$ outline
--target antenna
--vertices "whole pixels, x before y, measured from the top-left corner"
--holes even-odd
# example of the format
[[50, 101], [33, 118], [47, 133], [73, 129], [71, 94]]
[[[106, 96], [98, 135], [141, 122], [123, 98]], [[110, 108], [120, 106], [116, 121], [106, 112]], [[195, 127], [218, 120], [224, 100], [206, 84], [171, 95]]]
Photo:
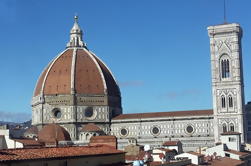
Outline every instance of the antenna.
[[226, 0], [224, 0], [224, 23], [227, 23], [226, 18]]

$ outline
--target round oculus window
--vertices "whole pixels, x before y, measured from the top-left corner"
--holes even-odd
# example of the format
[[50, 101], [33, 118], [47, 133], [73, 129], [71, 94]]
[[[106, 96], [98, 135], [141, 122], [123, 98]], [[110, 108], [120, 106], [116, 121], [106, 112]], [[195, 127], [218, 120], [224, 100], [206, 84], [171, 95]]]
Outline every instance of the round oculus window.
[[93, 112], [93, 108], [91, 107], [87, 107], [85, 111], [85, 117], [92, 117], [94, 113]]
[[55, 118], [61, 118], [62, 114], [59, 108], [54, 108], [52, 111]]
[[189, 124], [186, 128], [186, 132], [190, 134], [194, 132], [194, 128], [190, 125]]
[[159, 127], [154, 126], [152, 129], [152, 131], [151, 131], [153, 135], [157, 135], [161, 132], [160, 131]]
[[123, 127], [120, 131], [120, 133], [122, 136], [126, 136], [128, 134], [128, 130], [124, 128]]

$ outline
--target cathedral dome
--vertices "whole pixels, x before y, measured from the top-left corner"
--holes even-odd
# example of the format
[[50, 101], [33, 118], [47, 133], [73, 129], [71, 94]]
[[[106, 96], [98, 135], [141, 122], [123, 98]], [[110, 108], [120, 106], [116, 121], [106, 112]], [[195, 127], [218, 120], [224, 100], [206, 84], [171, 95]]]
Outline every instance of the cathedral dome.
[[50, 124], [45, 126], [44, 126], [40, 132], [39, 130], [38, 137], [39, 141], [41, 142], [50, 143], [48, 142], [63, 141], [70, 141], [71, 139], [69, 133], [62, 127], [56, 124]]
[[[40, 129], [42, 126], [53, 123], [55, 124], [59, 124], [68, 131], [72, 140], [77, 140], [81, 128], [89, 123], [99, 124], [100, 127], [104, 133], [108, 133], [111, 130], [109, 125], [112, 118], [122, 113], [120, 89], [116, 81], [111, 72], [104, 62], [88, 49], [82, 38], [82, 34], [83, 32], [78, 24], [78, 17], [75, 15], [75, 21], [70, 33], [70, 39], [65, 50], [53, 59], [45, 68], [42, 72], [37, 82], [33, 95], [31, 103], [32, 109], [32, 125], [36, 126]], [[94, 126], [89, 126], [88, 130]], [[99, 130], [96, 127], [95, 130]]]
[[111, 72], [108, 68], [95, 54], [88, 50], [85, 44], [82, 40], [82, 31], [79, 26], [77, 22], [77, 18], [76, 16], [75, 21], [70, 33], [71, 34], [69, 43], [67, 44], [67, 48], [47, 65], [47, 66], [41, 74], [34, 91], [34, 97], [40, 95], [47, 95], [70, 94], [78, 94], [99, 95], [120, 96], [120, 91], [118, 86]]

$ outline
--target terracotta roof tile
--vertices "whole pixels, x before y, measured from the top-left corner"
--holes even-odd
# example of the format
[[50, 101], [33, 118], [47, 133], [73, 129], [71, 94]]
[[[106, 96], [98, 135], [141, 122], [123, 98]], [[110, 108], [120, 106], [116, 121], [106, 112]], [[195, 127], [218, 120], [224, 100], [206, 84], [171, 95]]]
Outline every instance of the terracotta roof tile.
[[88, 144], [92, 146], [95, 145], [100, 145], [100, 144], [109, 146], [115, 148], [117, 148], [117, 138], [114, 136], [94, 136], [90, 138], [90, 143]]
[[125, 159], [129, 161], [138, 160], [144, 160], [145, 155], [148, 154], [150, 157], [150, 154], [149, 153], [144, 151], [140, 151], [138, 155], [127, 155], [126, 154]]
[[140, 119], [147, 118], [164, 117], [171, 117], [188, 116], [202, 116], [206, 115], [211, 116], [213, 115], [213, 110], [193, 110], [191, 111], [184, 111], [166, 112], [161, 112], [143, 113], [125, 114], [123, 114], [119, 115], [112, 119], [112, 120], [129, 119]]
[[23, 149], [16, 149], [0, 150], [0, 163], [3, 162], [15, 160], [27, 160], [34, 159], [32, 160], [40, 159], [44, 159], [63, 158], [79, 156], [91, 156], [109, 154], [121, 154], [125, 152], [123, 152], [105, 145], [101, 145], [97, 146], [88, 146], [68, 147], [63, 147], [43, 148]]
[[167, 141], [163, 143], [163, 146], [174, 146], [179, 145], [177, 144], [181, 142], [179, 141]]
[[[103, 95], [107, 93], [111, 96], [116, 96], [120, 97], [120, 91], [118, 86], [111, 72], [101, 60], [96, 56], [94, 54], [83, 48], [79, 48], [76, 53], [75, 72], [74, 82], [75, 84], [75, 92], [78, 94], [84, 94]], [[42, 73], [39, 78], [35, 89], [34, 96], [40, 95], [42, 88], [45, 95], [65, 94], [71, 94], [71, 75], [73, 56], [73, 49], [69, 49], [64, 52], [55, 60], [51, 61], [44, 71]], [[44, 81], [44, 87], [42, 86]]]
[[174, 149], [171, 149], [161, 148], [157, 148], [160, 150], [167, 152], [178, 152]]
[[71, 90], [71, 71], [72, 57], [73, 51], [74, 50], [70, 49], [65, 52], [52, 64], [45, 81], [44, 90], [44, 94], [48, 95], [55, 94], [70, 94]]
[[225, 151], [227, 152], [238, 155], [242, 157], [248, 155], [250, 155], [251, 153], [246, 152], [242, 152], [230, 149], [226, 150]]
[[45, 77], [50, 65], [51, 65], [51, 61], [49, 64], [44, 70], [41, 74], [37, 82], [36, 87], [34, 92], [34, 96], [35, 96], [39, 95], [42, 89], [42, 85], [45, 78]]
[[76, 93], [81, 94], [102, 94], [106, 93], [103, 91], [105, 91], [102, 78], [102, 73], [100, 73], [97, 66], [95, 62], [87, 51], [86, 51], [82, 49], [78, 49], [77, 52], [76, 67], [75, 85]]
[[216, 159], [209, 162], [210, 166], [240, 166], [244, 164], [245, 162], [240, 160], [232, 159], [227, 157], [223, 157], [223, 158]]
[[88, 124], [83, 126], [81, 130], [83, 132], [91, 132], [102, 131], [104, 130], [102, 130], [96, 125], [92, 123], [88, 123]]
[[17, 142], [19, 142], [25, 145], [26, 146], [31, 146], [29, 145], [36, 146], [41, 146], [41, 144], [37, 141], [33, 139], [13, 139]]
[[104, 75], [104, 77], [106, 81], [107, 89], [108, 89], [107, 91], [109, 95], [114, 96], [120, 96], [120, 90], [115, 80], [112, 75], [112, 74], [108, 68], [106, 66], [99, 58], [94, 55], [93, 55], [96, 60], [100, 66], [101, 69]]
[[38, 128], [36, 126], [32, 126], [26, 130], [25, 133], [26, 134], [38, 134]]
[[53, 143], [57, 141], [67, 141], [71, 140], [69, 133], [62, 127], [56, 124], [51, 124], [44, 126], [42, 130], [40, 132], [39, 130], [38, 137], [39, 141], [42, 142], [49, 143]]
[[112, 141], [117, 140], [116, 136], [111, 136], [113, 135], [108, 136], [110, 135], [106, 135], [104, 136], [99, 136], [91, 137], [91, 140], [101, 140], [99, 139], [106, 140], [111, 140]]

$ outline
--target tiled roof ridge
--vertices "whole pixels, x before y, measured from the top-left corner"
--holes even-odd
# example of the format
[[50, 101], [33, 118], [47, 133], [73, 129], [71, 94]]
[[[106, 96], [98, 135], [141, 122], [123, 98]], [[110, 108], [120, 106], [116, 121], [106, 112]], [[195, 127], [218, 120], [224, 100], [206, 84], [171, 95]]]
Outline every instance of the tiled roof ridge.
[[112, 135], [98, 135], [100, 136], [90, 137], [94, 139], [105, 138], [112, 138], [116, 139], [116, 136]]
[[242, 156], [245, 156], [251, 154], [251, 153], [247, 152], [239, 151], [231, 149], [228, 149], [224, 151], [235, 154]]
[[[66, 148], [66, 149], [69, 148], [82, 148], [80, 147], [89, 148], [94, 148], [106, 146], [106, 147], [110, 147], [109, 145], [101, 144], [103, 145], [98, 144], [100, 145], [85, 146], [73, 146], [67, 145], [60, 147], [62, 146], [58, 147], [38, 147], [30, 148], [32, 147], [24, 148], [26, 149], [24, 150], [35, 149], [59, 149], [63, 148], [61, 149]], [[10, 149], [4, 149], [4, 151], [12, 151], [25, 149], [23, 148], [12, 148]], [[0, 151], [2, 151], [1, 149]]]
[[181, 141], [179, 140], [168, 140], [170, 141], [166, 141], [161, 145], [176, 145]]
[[[119, 119], [123, 119], [144, 118], [152, 118], [150, 117], [152, 114], [152, 117], [167, 116], [174, 116], [172, 117], [179, 116], [190, 116], [203, 115], [207, 114], [209, 115], [213, 115], [213, 109], [205, 109], [201, 110], [182, 110], [174, 111], [158, 112], [154, 112], [138, 113], [134, 113], [122, 114], [117, 116], [112, 119], [114, 120]], [[162, 115], [165, 114], [167, 115]], [[188, 114], [189, 113], [191, 114]]]

